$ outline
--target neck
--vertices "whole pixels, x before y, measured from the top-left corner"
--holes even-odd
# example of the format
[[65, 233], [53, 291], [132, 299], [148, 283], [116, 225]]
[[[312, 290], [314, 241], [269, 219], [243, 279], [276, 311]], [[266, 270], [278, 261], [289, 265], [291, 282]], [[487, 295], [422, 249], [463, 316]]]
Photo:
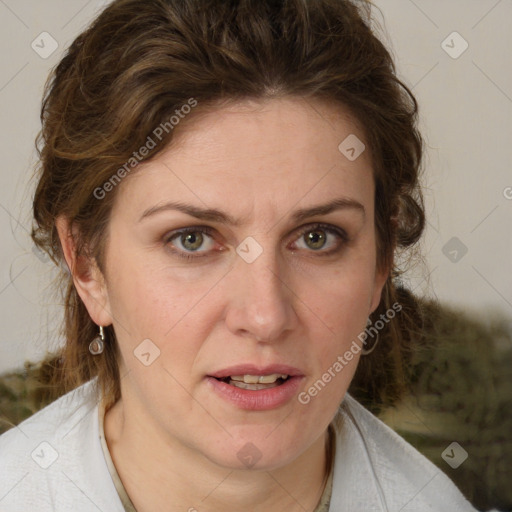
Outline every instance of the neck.
[[105, 415], [104, 430], [110, 454], [125, 488], [138, 512], [153, 510], [180, 510], [192, 512], [206, 509], [210, 512], [230, 510], [250, 510], [256, 512], [270, 512], [286, 510], [292, 512], [314, 511], [322, 495], [327, 478], [326, 468], [331, 464], [326, 455], [328, 432], [321, 436], [288, 466], [271, 470], [231, 469], [217, 465], [192, 447], [164, 436], [154, 425], [137, 421], [141, 416], [134, 411], [129, 411], [121, 398]]

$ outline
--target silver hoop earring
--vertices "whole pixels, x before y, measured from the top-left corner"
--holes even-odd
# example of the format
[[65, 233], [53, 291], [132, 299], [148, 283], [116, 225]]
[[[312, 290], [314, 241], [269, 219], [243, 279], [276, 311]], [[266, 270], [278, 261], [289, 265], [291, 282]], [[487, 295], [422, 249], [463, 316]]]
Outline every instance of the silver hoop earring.
[[[373, 344], [370, 348], [362, 348], [361, 353], [362, 356], [368, 355], [374, 351], [380, 339], [380, 334], [377, 330], [377, 336], [374, 343]], [[372, 325], [373, 322], [372, 322], [370, 318], [368, 318], [367, 323], [367, 329], [364, 331], [368, 330], [368, 327]], [[363, 343], [364, 346], [366, 342], [366, 339]]]
[[99, 334], [90, 342], [89, 346], [89, 350], [92, 355], [97, 355], [101, 354], [104, 350], [104, 340], [105, 342], [104, 330], [103, 326], [99, 326]]

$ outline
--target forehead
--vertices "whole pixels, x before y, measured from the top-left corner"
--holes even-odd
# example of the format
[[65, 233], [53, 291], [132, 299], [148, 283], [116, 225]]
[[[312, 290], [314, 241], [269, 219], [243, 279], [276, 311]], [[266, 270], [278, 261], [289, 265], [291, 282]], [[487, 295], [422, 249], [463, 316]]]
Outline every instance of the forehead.
[[[277, 99], [232, 101], [217, 107], [206, 107], [202, 111], [200, 105], [176, 131], [172, 143], [165, 149], [169, 151], [185, 146], [188, 153], [195, 152], [199, 155], [221, 157], [225, 160], [248, 157], [249, 152], [253, 158], [277, 156], [273, 150], [280, 154], [284, 152], [291, 156], [306, 153], [313, 158], [329, 147], [329, 155], [340, 156], [338, 145], [350, 135], [356, 136], [362, 143], [365, 139], [364, 130], [349, 108], [339, 103], [328, 102], [320, 99], [309, 99], [302, 97], [285, 97]], [[370, 161], [369, 151], [365, 151], [362, 160]]]
[[[327, 193], [336, 198], [343, 194], [359, 196], [359, 201], [372, 196], [373, 178], [370, 156], [363, 132], [352, 114], [341, 105], [300, 98], [288, 98], [262, 101], [244, 101], [205, 111], [184, 122], [176, 132], [173, 141], [155, 158], [138, 166], [137, 171], [124, 180], [118, 193], [120, 204], [127, 203], [139, 210], [149, 204], [178, 198], [206, 206], [243, 209], [244, 204], [268, 210], [271, 205], [324, 200]], [[347, 144], [354, 146], [361, 152], [355, 159], [347, 158]]]

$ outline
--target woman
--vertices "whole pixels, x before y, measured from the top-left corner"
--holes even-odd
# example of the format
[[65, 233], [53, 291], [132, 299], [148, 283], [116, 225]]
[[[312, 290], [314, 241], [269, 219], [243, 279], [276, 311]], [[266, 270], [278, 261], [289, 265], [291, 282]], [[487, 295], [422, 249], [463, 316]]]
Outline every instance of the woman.
[[0, 505], [7, 510], [254, 510], [332, 510], [474, 510], [447, 477], [353, 399], [347, 391], [363, 387], [377, 404], [395, 401], [404, 390], [408, 343], [418, 315], [413, 302], [397, 288], [396, 251], [415, 245], [424, 228], [424, 209], [418, 182], [423, 142], [416, 128], [417, 102], [396, 76], [390, 55], [370, 29], [369, 5], [339, 0], [235, 0], [116, 0], [73, 43], [48, 82], [41, 112], [40, 173], [34, 200], [34, 241], [64, 270], [66, 344], [62, 351], [60, 374], [69, 393], [0, 438]]

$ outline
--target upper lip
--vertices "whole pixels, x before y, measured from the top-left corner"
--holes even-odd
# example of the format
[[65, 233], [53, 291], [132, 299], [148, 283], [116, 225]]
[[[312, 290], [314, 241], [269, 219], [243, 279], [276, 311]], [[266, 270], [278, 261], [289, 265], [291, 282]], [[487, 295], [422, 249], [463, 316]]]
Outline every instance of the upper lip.
[[208, 374], [208, 376], [219, 378], [223, 378], [232, 376], [249, 375], [261, 376], [275, 374], [285, 374], [291, 376], [301, 376], [304, 374], [298, 369], [289, 365], [279, 364], [275, 364], [262, 367], [251, 364], [239, 364], [231, 367], [216, 371], [216, 372]]

